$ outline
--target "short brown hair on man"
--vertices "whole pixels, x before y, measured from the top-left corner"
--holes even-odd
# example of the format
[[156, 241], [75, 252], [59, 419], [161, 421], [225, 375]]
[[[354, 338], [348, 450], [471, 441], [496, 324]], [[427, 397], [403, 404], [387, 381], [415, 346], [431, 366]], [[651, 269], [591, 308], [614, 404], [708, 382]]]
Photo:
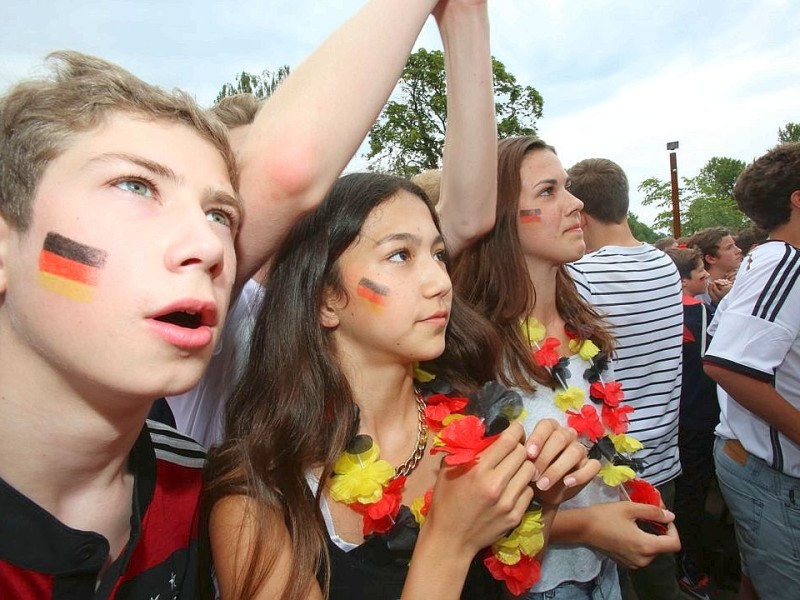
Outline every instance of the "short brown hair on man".
[[800, 142], [792, 142], [779, 145], [757, 159], [742, 172], [735, 185], [733, 195], [740, 210], [744, 213], [759, 227], [770, 232], [790, 220], [790, 198], [793, 192], [800, 190]]
[[581, 200], [584, 204], [583, 212], [602, 223], [611, 224], [621, 223], [627, 219], [629, 204], [629, 186], [627, 177], [621, 167], [612, 161], [604, 158], [590, 158], [578, 162], [567, 171], [570, 179], [570, 192]]
[[705, 260], [705, 256], [708, 255], [716, 257], [718, 255], [721, 240], [726, 237], [731, 235], [730, 229], [720, 226], [705, 228], [697, 232], [690, 237], [687, 242], [687, 246], [697, 248], [701, 251], [706, 269], [709, 265]]
[[252, 124], [259, 110], [264, 102], [250, 93], [241, 93], [223, 98], [213, 106], [209, 110], [229, 129]]
[[152, 120], [159, 120], [186, 125], [217, 148], [226, 164], [234, 190], [237, 183], [235, 163], [224, 126], [209, 112], [201, 108], [191, 96], [181, 91], [169, 92], [143, 81], [117, 65], [92, 56], [72, 51], [59, 51], [47, 56], [52, 68], [50, 76], [23, 81], [11, 88], [0, 100], [0, 214], [12, 226], [23, 231], [29, 226], [32, 214], [32, 202], [39, 182], [48, 164], [66, 150], [74, 136], [101, 127], [113, 113], [124, 112]]
[[431, 202], [435, 205], [438, 204], [441, 187], [441, 179], [442, 173], [441, 169], [429, 169], [422, 172], [411, 177], [411, 181], [423, 189]]
[[678, 270], [681, 279], [691, 279], [691, 273], [696, 269], [704, 266], [703, 257], [699, 248], [676, 248], [669, 248], [664, 251], [674, 262]]

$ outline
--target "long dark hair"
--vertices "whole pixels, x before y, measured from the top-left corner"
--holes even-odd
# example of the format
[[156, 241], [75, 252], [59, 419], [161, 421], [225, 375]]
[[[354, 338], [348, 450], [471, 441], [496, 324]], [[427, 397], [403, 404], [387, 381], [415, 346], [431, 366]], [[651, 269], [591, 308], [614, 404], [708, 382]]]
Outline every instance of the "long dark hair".
[[[556, 383], [550, 372], [536, 364], [532, 359], [530, 344], [523, 334], [520, 324], [530, 313], [536, 302], [535, 284], [530, 279], [518, 233], [518, 206], [521, 189], [521, 167], [526, 156], [533, 152], [549, 151], [555, 153], [555, 149], [540, 139], [524, 136], [501, 139], [498, 148], [498, 190], [496, 220], [493, 230], [456, 259], [452, 274], [455, 290], [493, 325], [502, 342], [503, 367], [498, 376], [504, 383], [530, 389], [534, 387], [530, 380], [555, 388]], [[603, 351], [609, 354], [613, 351], [614, 343], [608, 328], [598, 314], [580, 295], [565, 266], [561, 264], [556, 275], [556, 305], [559, 315], [582, 336], [591, 337]]]
[[[210, 453], [204, 509], [206, 519], [216, 500], [235, 494], [251, 497], [256, 505], [254, 546], [246, 569], [235, 585], [235, 598], [252, 598], [273, 567], [261, 558], [269, 535], [264, 523], [280, 513], [292, 539], [294, 572], [282, 598], [297, 598], [307, 591], [313, 573], [323, 573], [329, 579], [327, 551], [320, 509], [322, 483], [313, 503], [306, 478], [310, 468], [322, 468], [321, 482], [325, 482], [354, 432], [356, 412], [351, 388], [337, 361], [331, 332], [319, 323], [319, 312], [327, 289], [343, 294], [337, 260], [356, 239], [371, 211], [403, 190], [412, 193], [426, 203], [437, 229], [441, 230], [435, 211], [420, 187], [398, 177], [373, 173], [356, 173], [340, 178], [319, 208], [296, 223], [276, 256], [253, 333], [247, 368], [225, 412], [225, 441]], [[493, 377], [499, 344], [488, 323], [454, 298], [444, 356], [435, 362], [438, 373], [469, 392]]]

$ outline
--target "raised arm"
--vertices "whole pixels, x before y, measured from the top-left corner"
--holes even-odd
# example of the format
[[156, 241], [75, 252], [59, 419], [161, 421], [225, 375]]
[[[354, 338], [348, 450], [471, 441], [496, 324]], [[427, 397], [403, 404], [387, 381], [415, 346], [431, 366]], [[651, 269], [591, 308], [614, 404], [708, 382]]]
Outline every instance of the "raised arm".
[[449, 251], [455, 255], [492, 228], [495, 220], [497, 185], [497, 134], [487, 6], [485, 1], [465, 0], [442, 0], [434, 12], [440, 31], [444, 48], [447, 83], [447, 119], [440, 200], [437, 206]]
[[241, 285], [260, 268], [275, 251], [288, 230], [301, 215], [315, 208], [358, 148], [398, 80], [413, 45], [427, 17], [436, 5], [436, 0], [370, 0], [363, 8], [336, 31], [285, 80], [259, 113], [238, 150], [240, 166], [240, 191], [246, 206], [245, 222], [237, 243], [237, 286]]

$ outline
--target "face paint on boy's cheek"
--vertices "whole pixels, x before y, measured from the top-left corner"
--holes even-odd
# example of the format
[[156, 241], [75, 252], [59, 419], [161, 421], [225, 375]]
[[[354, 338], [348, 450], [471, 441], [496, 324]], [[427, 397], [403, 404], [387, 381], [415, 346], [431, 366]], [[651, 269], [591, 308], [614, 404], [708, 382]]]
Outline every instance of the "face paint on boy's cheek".
[[358, 296], [376, 307], [381, 308], [387, 304], [389, 292], [389, 288], [366, 278], [362, 278], [359, 282], [356, 291]]
[[56, 233], [50, 231], [45, 239], [39, 260], [39, 282], [45, 289], [78, 302], [91, 302], [93, 298], [93, 289], [97, 284], [100, 269], [104, 267], [107, 255], [105, 251], [87, 246]]
[[541, 223], [541, 209], [536, 208], [534, 209], [523, 209], [519, 210], [519, 215], [520, 223], [526, 224]]

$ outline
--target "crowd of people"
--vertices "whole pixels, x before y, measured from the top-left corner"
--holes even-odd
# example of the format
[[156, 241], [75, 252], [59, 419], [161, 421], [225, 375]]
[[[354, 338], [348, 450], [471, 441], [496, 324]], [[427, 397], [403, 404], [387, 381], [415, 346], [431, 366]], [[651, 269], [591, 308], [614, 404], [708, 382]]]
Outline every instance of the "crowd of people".
[[[636, 240], [628, 225], [629, 183], [619, 164], [592, 157], [565, 169], [554, 147], [528, 135], [497, 140], [486, 0], [369, 0], [264, 101], [240, 94], [204, 110], [188, 94], [163, 90], [100, 58], [65, 50], [50, 55], [51, 74], [17, 83], [0, 100], [0, 598], [114, 599], [523, 598], [652, 600], [709, 597], [703, 512], [715, 476], [734, 521], [741, 560], [740, 598], [790, 598], [800, 572], [800, 283], [800, 143], [779, 145], [744, 170], [733, 194], [754, 227], [736, 236], [720, 226], [652, 245]], [[419, 31], [433, 14], [445, 49], [448, 121], [441, 169], [406, 179], [372, 172], [340, 176], [396, 84]]]

